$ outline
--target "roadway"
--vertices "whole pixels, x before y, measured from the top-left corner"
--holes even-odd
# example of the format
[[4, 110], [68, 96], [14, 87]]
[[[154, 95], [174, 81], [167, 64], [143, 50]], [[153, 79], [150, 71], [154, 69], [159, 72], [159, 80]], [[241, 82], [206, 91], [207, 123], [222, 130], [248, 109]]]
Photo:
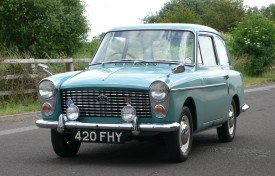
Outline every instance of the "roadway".
[[194, 139], [192, 152], [188, 160], [183, 163], [173, 163], [169, 161], [167, 156], [164, 151], [164, 147], [160, 143], [131, 141], [123, 145], [117, 144], [91, 144], [83, 143], [77, 156], [72, 158], [60, 158], [55, 155], [51, 145], [49, 129], [38, 129], [34, 124], [35, 120], [40, 117], [39, 113], [24, 114], [16, 117], [10, 116], [0, 117], [0, 176], [31, 176], [35, 175], [50, 176], [72, 175], [75, 176], [94, 175], [99, 176], [103, 175], [114, 176], [165, 176], [169, 175], [173, 176], [182, 175], [187, 176], [202, 175], [206, 176], [221, 175], [246, 175], [253, 176], [264, 175], [270, 176], [275, 174], [275, 84], [266, 86], [247, 88], [245, 92], [246, 103], [250, 106], [249, 110], [241, 115], [238, 119], [236, 136], [233, 142], [229, 143], [219, 143], [215, 129], [213, 129], [194, 135]]

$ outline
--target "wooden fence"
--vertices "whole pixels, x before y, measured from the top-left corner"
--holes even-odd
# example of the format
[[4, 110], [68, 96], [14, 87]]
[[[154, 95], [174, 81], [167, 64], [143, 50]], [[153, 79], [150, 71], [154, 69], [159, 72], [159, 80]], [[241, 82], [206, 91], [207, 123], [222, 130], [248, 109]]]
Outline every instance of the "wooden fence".
[[[41, 79], [41, 74], [38, 73], [36, 64], [40, 64], [61, 63], [65, 63], [66, 65], [66, 71], [74, 71], [74, 63], [80, 63], [78, 62], [87, 63], [91, 61], [91, 59], [84, 58], [80, 58], [72, 59], [74, 58], [58, 59], [34, 59], [30, 58], [32, 59], [5, 59], [1, 61], [0, 62], [1, 66], [3, 64], [28, 64], [30, 69], [30, 73], [26, 76], [31, 79], [37, 79], [35, 80]], [[11, 75], [0, 75], [0, 81], [7, 80], [17, 80], [21, 79], [24, 75], [20, 74], [14, 75], [15, 74]], [[17, 93], [21, 93], [19, 92], [7, 90], [3, 90], [5, 91], [0, 91], [0, 96], [16, 94]], [[22, 92], [27, 93], [32, 93], [38, 91], [35, 89], [26, 89]]]

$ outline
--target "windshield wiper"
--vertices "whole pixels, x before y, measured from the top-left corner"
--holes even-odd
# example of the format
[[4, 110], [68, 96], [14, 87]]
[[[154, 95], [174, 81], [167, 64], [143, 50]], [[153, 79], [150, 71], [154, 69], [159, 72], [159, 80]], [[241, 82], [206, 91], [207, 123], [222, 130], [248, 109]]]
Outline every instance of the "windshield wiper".
[[110, 61], [104, 62], [100, 62], [88, 65], [90, 66], [94, 65], [98, 65], [102, 64], [102, 65], [110, 63], [122, 63], [126, 61], [133, 61], [131, 60], [118, 60], [114, 61]]
[[138, 63], [160, 63], [175, 64], [180, 64], [180, 62], [178, 61], [173, 61], [157, 60], [137, 60], [125, 59], [121, 59], [123, 60], [119, 60], [111, 61], [103, 62], [91, 64], [89, 66], [102, 64], [102, 65], [110, 63], [122, 63], [126, 62], [129, 63], [133, 62], [133, 66], [134, 65]]
[[179, 64], [182, 62], [177, 61], [173, 61], [159, 60], [155, 60], [152, 62], [157, 62], [171, 64]]

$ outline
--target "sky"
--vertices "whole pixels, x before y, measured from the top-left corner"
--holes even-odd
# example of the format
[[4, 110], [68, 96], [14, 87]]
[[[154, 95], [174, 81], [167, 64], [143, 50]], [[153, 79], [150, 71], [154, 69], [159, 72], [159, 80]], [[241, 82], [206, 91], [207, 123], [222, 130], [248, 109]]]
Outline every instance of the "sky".
[[[98, 35], [114, 27], [127, 25], [131, 25], [140, 24], [142, 19], [151, 12], [154, 13], [162, 8], [165, 2], [170, 0], [82, 0], [85, 4], [85, 11], [86, 9], [85, 15], [89, 21], [91, 30], [89, 34], [89, 40], [94, 36]], [[258, 6], [258, 7], [267, 6], [275, 2], [275, 0], [244, 0], [245, 4], [251, 7]]]

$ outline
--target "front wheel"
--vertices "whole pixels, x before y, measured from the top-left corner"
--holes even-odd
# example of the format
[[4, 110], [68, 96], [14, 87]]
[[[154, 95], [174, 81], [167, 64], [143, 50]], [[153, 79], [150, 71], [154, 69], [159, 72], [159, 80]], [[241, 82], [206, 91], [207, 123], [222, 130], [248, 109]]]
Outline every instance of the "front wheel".
[[61, 134], [59, 133], [55, 130], [51, 129], [51, 135], [52, 145], [55, 152], [58, 156], [63, 157], [71, 157], [75, 155], [76, 155], [79, 150], [81, 143], [82, 142], [72, 141], [72, 135], [70, 134], [63, 133]]
[[235, 137], [236, 129], [236, 120], [237, 122], [236, 115], [236, 105], [234, 100], [232, 100], [229, 110], [229, 117], [228, 121], [222, 124], [222, 126], [217, 128], [217, 132], [219, 140], [222, 142], [229, 142], [233, 141], [234, 137]]
[[180, 127], [177, 131], [166, 134], [165, 139], [168, 154], [173, 161], [180, 162], [186, 161], [190, 154], [192, 145], [193, 137], [193, 128], [192, 117], [190, 111], [188, 107], [184, 107], [182, 111], [182, 113], [180, 121]]

